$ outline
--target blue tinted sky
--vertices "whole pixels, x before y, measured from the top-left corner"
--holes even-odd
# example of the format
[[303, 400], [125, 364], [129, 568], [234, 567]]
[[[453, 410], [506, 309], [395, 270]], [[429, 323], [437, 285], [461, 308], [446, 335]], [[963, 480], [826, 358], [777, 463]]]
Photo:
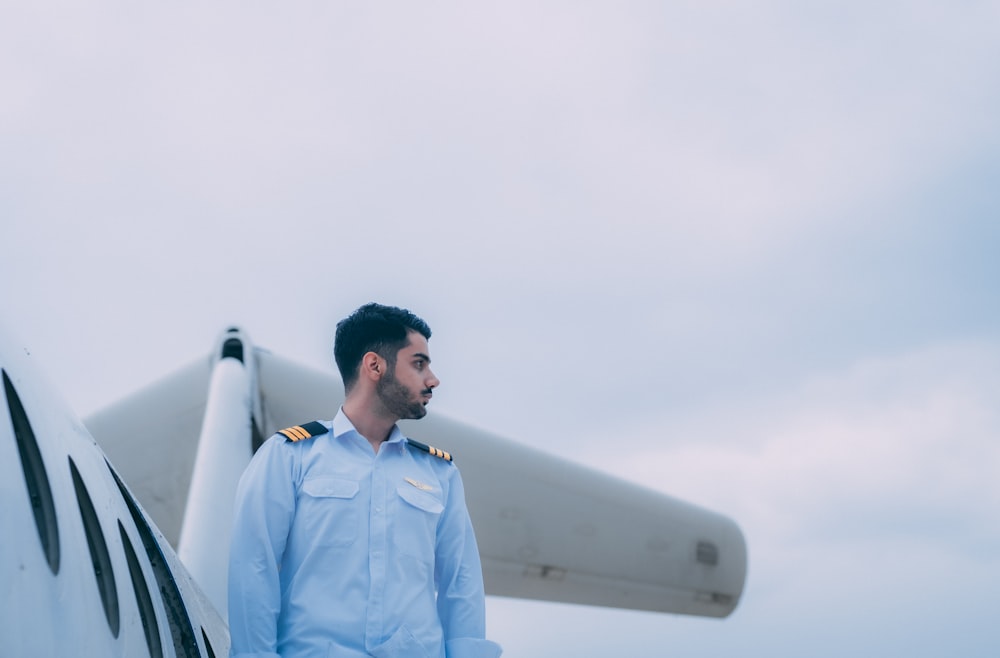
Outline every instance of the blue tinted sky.
[[1000, 651], [995, 592], [1000, 588], [1000, 411], [1000, 191], [1000, 2], [925, 3], [511, 2], [486, 8], [464, 4], [174, 3], [164, 8], [102, 2], [0, 8], [0, 310], [80, 413], [88, 413], [208, 350], [222, 328], [238, 322], [261, 347], [327, 368], [334, 322], [371, 298], [411, 307], [430, 321], [441, 389], [435, 409], [734, 517], [749, 539], [750, 570], [745, 597], [732, 617], [723, 621], [490, 599], [490, 632], [514, 657], [586, 656], [996, 656]]

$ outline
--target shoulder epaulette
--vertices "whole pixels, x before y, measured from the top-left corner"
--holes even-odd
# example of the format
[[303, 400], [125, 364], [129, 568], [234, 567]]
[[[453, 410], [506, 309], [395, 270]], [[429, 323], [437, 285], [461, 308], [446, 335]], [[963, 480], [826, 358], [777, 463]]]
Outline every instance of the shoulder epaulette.
[[318, 421], [314, 421], [284, 429], [278, 431], [278, 433], [284, 435], [289, 442], [295, 442], [324, 434], [328, 432], [328, 428]]
[[409, 438], [406, 439], [408, 444], [420, 450], [449, 462], [453, 462], [453, 459], [450, 453], [444, 451], [427, 445]]

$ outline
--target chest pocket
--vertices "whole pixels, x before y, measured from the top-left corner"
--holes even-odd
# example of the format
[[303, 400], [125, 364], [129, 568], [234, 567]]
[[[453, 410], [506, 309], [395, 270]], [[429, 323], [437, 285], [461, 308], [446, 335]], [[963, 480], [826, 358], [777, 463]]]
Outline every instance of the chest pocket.
[[303, 528], [311, 538], [312, 545], [329, 546], [348, 546], [356, 540], [360, 523], [360, 514], [357, 496], [360, 488], [358, 482], [340, 478], [322, 477], [306, 479], [302, 484], [296, 518], [302, 520]]
[[394, 542], [400, 553], [416, 558], [428, 565], [433, 564], [438, 522], [444, 509], [439, 492], [421, 491], [407, 483], [396, 488], [399, 498], [397, 505], [398, 512], [393, 529]]

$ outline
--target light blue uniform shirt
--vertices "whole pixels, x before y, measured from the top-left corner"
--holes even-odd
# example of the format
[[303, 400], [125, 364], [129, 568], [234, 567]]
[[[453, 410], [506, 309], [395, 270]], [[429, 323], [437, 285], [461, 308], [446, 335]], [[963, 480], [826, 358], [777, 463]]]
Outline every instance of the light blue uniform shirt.
[[462, 479], [454, 464], [408, 445], [397, 427], [376, 453], [341, 411], [331, 423], [324, 423], [332, 432], [293, 443], [276, 434], [258, 450], [238, 486], [229, 573], [229, 610], [232, 656], [243, 658], [497, 658], [501, 647], [485, 639], [485, 605], [480, 559], [465, 501]]

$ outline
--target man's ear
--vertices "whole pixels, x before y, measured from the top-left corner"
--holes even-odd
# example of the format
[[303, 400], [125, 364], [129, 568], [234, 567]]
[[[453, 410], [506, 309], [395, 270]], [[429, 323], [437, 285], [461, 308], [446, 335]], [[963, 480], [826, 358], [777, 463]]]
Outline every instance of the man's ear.
[[386, 363], [383, 358], [373, 351], [369, 351], [363, 355], [361, 362], [360, 374], [371, 381], [377, 381], [386, 373]]

